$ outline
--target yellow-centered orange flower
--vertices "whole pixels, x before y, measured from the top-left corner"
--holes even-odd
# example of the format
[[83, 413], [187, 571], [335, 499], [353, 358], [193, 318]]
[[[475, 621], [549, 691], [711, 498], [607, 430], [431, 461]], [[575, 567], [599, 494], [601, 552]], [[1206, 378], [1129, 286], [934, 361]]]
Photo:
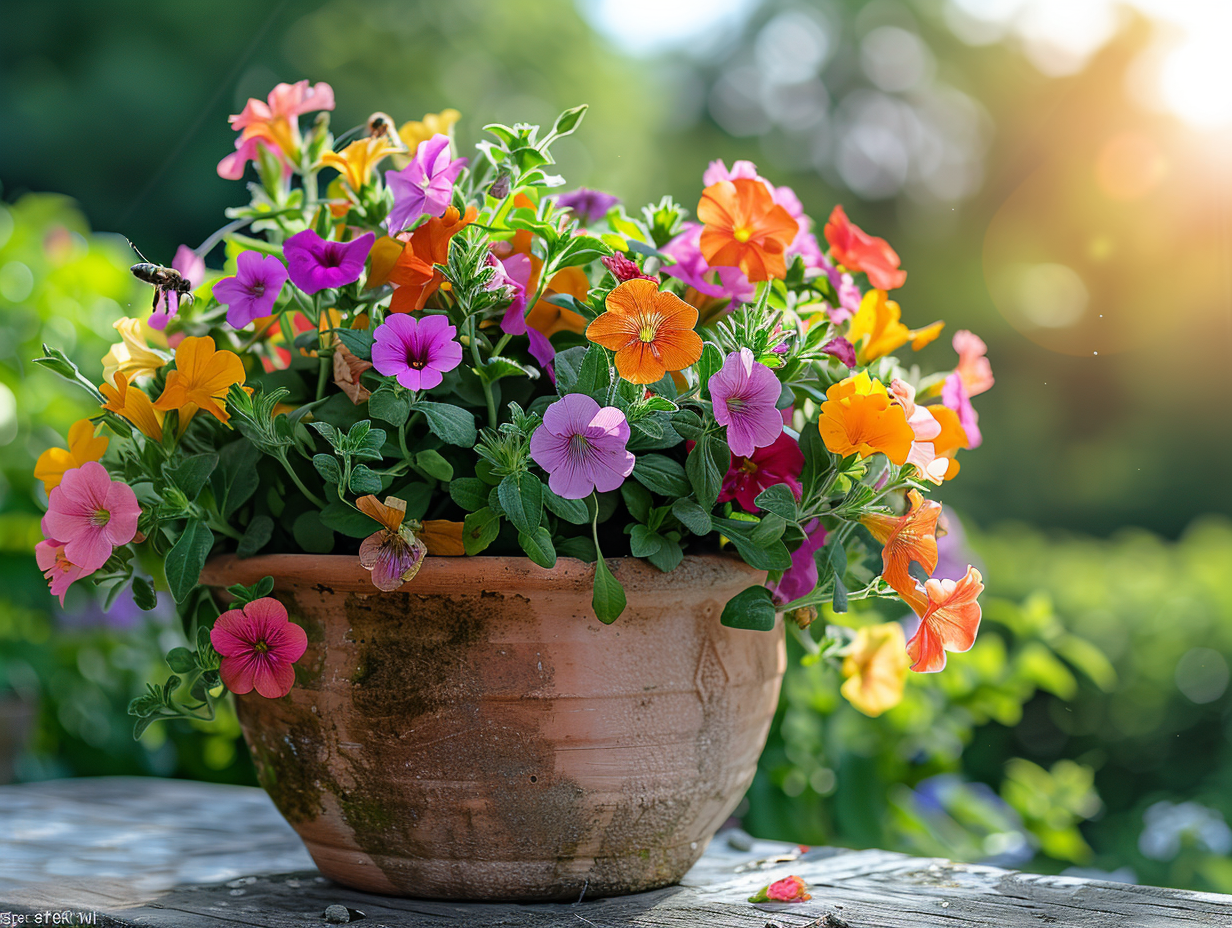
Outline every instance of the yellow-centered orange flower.
[[856, 453], [865, 458], [876, 453], [884, 453], [894, 463], [901, 466], [909, 455], [914, 434], [902, 407], [891, 400], [884, 385], [862, 371], [830, 387], [827, 393], [827, 402], [822, 402], [819, 429], [826, 447], [833, 453], [845, 456]]
[[913, 489], [908, 492], [910, 507], [907, 513], [900, 517], [879, 513], [868, 513], [859, 520], [883, 547], [883, 578], [898, 594], [906, 596], [916, 590], [916, 581], [908, 574], [911, 561], [918, 562], [929, 576], [936, 569], [938, 554], [936, 535], [936, 524], [942, 510], [941, 504], [932, 500], [925, 500], [917, 490]]
[[968, 446], [968, 438], [962, 426], [957, 412], [943, 405], [931, 405], [924, 407], [941, 426], [941, 432], [933, 439], [934, 451], [937, 458], [949, 458], [949, 465], [943, 479], [948, 480], [953, 479], [960, 471], [960, 464], [955, 457], [958, 451]]
[[895, 621], [859, 629], [849, 654], [844, 658], [841, 670], [845, 680], [841, 688], [842, 695], [859, 711], [871, 717], [876, 717], [897, 705], [902, 699], [907, 671], [911, 662], [906, 650], [906, 640], [900, 624]]
[[669, 371], [679, 371], [697, 362], [703, 350], [702, 340], [694, 330], [699, 312], [674, 294], [660, 291], [656, 282], [644, 279], [633, 279], [620, 284], [606, 298], [606, 311], [591, 322], [585, 331], [589, 340], [615, 352], [615, 366], [621, 377], [635, 384], [645, 384], [657, 382]]
[[858, 310], [851, 320], [847, 338], [857, 349], [858, 360], [863, 364], [890, 353], [910, 341], [914, 350], [920, 350], [937, 338], [944, 326], [944, 322], [938, 321], [917, 330], [911, 330], [901, 323], [901, 309], [898, 303], [888, 299], [887, 291], [874, 289], [865, 294]]
[[710, 266], [739, 267], [751, 283], [784, 276], [786, 272], [784, 253], [798, 232], [798, 223], [783, 207], [775, 203], [769, 190], [761, 180], [745, 178], [717, 182], [704, 189], [697, 211], [697, 217], [704, 225], [700, 238], [700, 247], [703, 257]]
[[116, 372], [112, 383], [104, 382], [99, 388], [107, 402], [102, 407], [123, 418], [152, 440], [161, 442], [163, 437], [163, 424], [165, 415], [162, 411], [155, 408], [150, 399], [142, 390], [129, 385], [127, 378], [122, 372]]
[[116, 371], [123, 372], [130, 383], [138, 377], [155, 372], [169, 362], [169, 355], [156, 349], [167, 349], [167, 342], [165, 334], [149, 326], [143, 318], [126, 318], [116, 320], [113, 326], [121, 336], [121, 343], [114, 345], [102, 359], [104, 380], [113, 384]]
[[169, 372], [163, 393], [154, 404], [154, 409], [164, 411], [179, 410], [179, 427], [181, 434], [200, 408], [225, 423], [231, 418], [225, 408], [225, 398], [231, 386], [244, 384], [246, 376], [242, 362], [235, 353], [227, 350], [216, 350], [214, 339], [206, 337], [188, 337], [182, 340], [175, 351], [176, 369]]
[[929, 579], [922, 590], [905, 598], [920, 618], [919, 628], [907, 645], [907, 654], [913, 662], [911, 669], [918, 672], [936, 672], [944, 669], [946, 662], [945, 651], [964, 652], [971, 648], [976, 637], [981, 618], [981, 607], [976, 599], [983, 589], [981, 573], [969, 565], [966, 575], [957, 581]]
[[401, 150], [386, 135], [357, 139], [345, 147], [341, 152], [327, 151], [320, 157], [320, 165], [333, 167], [341, 173], [351, 191], [357, 193], [368, 184], [373, 170], [379, 162], [392, 153]]
[[108, 447], [109, 439], [105, 436], [95, 436], [95, 424], [86, 418], [74, 423], [67, 434], [68, 449], [49, 448], [40, 455], [36, 462], [33, 474], [36, 479], [42, 480], [46, 493], [59, 485], [66, 471], [80, 467], [85, 463], [99, 461]]
[[421, 121], [407, 121], [398, 130], [399, 137], [406, 146], [406, 153], [394, 154], [394, 162], [398, 169], [404, 168], [412, 159], [419, 144], [435, 135], [442, 134], [452, 137], [453, 127], [461, 117], [457, 109], [447, 108], [436, 114], [426, 114]]

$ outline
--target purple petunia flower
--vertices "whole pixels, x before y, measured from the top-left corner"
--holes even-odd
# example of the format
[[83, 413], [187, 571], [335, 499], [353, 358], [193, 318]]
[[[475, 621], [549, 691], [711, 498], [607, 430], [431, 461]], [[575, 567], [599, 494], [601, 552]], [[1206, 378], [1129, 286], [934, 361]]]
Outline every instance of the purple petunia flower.
[[427, 315], [418, 319], [406, 314], [393, 314], [375, 330], [372, 352], [373, 367], [380, 373], [387, 376], [395, 376], [402, 386], [412, 390], [425, 390], [441, 385], [443, 374], [456, 368], [462, 360], [462, 346], [455, 340], [456, 330], [444, 315]]
[[366, 260], [375, 240], [375, 233], [369, 232], [349, 242], [324, 241], [313, 229], [307, 229], [287, 239], [283, 246], [291, 282], [305, 293], [311, 295], [325, 289], [343, 287], [358, 280], [363, 272]]
[[554, 199], [559, 210], [569, 210], [584, 225], [592, 225], [605, 217], [609, 209], [619, 202], [619, 197], [584, 187], [577, 190], [561, 194]]
[[[205, 261], [186, 245], [180, 245], [170, 266], [184, 277], [195, 290], [205, 280]], [[178, 312], [180, 301], [180, 293], [172, 292], [159, 292], [152, 312], [147, 321], [151, 328], [163, 331], [172, 317]]]
[[966, 434], [968, 440], [966, 448], [973, 449], [982, 444], [982, 435], [978, 426], [978, 416], [970, 400], [960, 375], [956, 371], [947, 377], [942, 387], [942, 400], [944, 405], [958, 414], [959, 422]]
[[784, 572], [779, 582], [771, 587], [773, 598], [779, 606], [809, 594], [816, 588], [819, 577], [814, 555], [824, 545], [828, 532], [819, 520], [815, 519], [803, 526], [805, 538], [801, 545], [792, 554], [792, 563], [790, 568]]
[[237, 257], [237, 275], [220, 280], [214, 284], [213, 294], [219, 303], [228, 307], [226, 318], [228, 323], [237, 329], [241, 329], [257, 318], [270, 315], [273, 307], [288, 277], [287, 269], [279, 259], [273, 256], [264, 256], [254, 251], [245, 251]]
[[549, 474], [549, 487], [555, 494], [568, 499], [582, 499], [596, 490], [603, 492], [617, 489], [632, 472], [636, 457], [625, 448], [632, 432], [624, 414], [615, 407], [600, 407], [594, 399], [582, 394], [567, 394], [544, 411], [543, 424], [532, 434], [530, 446], [532, 459]]
[[394, 197], [394, 205], [387, 218], [387, 227], [391, 236], [405, 229], [424, 214], [436, 217], [442, 216], [451, 202], [454, 182], [468, 162], [465, 158], [450, 161], [450, 141], [447, 135], [438, 134], [420, 144], [410, 164], [400, 171], [386, 171], [386, 182]]
[[783, 416], [776, 406], [781, 394], [781, 386], [773, 371], [755, 360], [752, 352], [745, 347], [727, 356], [722, 368], [710, 377], [708, 386], [713, 402], [713, 412], [716, 422], [727, 427], [728, 444], [733, 454], [749, 458], [756, 448], [765, 447], [773, 443], [783, 431]]

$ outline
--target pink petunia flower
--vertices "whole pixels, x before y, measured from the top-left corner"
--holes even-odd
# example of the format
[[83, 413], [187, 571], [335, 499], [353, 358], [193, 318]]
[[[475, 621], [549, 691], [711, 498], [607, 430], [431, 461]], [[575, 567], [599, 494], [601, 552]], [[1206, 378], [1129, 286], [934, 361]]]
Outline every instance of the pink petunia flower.
[[394, 204], [386, 222], [391, 236], [405, 229], [421, 216], [426, 215], [438, 217], [443, 215], [451, 202], [454, 182], [467, 163], [467, 158], [450, 160], [450, 141], [447, 135], [438, 134], [419, 145], [410, 164], [400, 171], [386, 171], [386, 182], [394, 197]]
[[309, 296], [325, 289], [339, 288], [355, 282], [363, 274], [366, 260], [375, 240], [375, 233], [368, 232], [348, 242], [326, 241], [312, 229], [307, 229], [285, 240], [284, 247], [288, 273], [292, 283]]
[[802, 526], [805, 532], [805, 538], [801, 545], [792, 554], [792, 564], [783, 574], [779, 581], [770, 588], [776, 604], [782, 605], [809, 594], [816, 588], [818, 580], [818, 571], [815, 558], [815, 553], [823, 547], [827, 536], [827, 531], [819, 520], [815, 519]]
[[219, 176], [228, 180], [242, 180], [247, 162], [259, 160], [261, 147], [275, 153], [282, 165], [282, 171], [284, 178], [291, 173], [292, 168], [279, 147], [267, 138], [259, 136], [239, 136], [235, 143], [236, 151], [224, 157], [218, 164], [216, 169]]
[[263, 255], [254, 251], [245, 251], [237, 257], [237, 275], [217, 281], [213, 287], [213, 294], [219, 303], [228, 307], [226, 319], [235, 329], [242, 329], [255, 319], [270, 315], [273, 307], [288, 277], [288, 270], [277, 257]]
[[946, 378], [942, 390], [942, 403], [958, 414], [959, 422], [968, 438], [966, 448], [973, 449], [982, 445], [982, 435], [978, 426], [978, 415], [970, 401], [961, 374], [957, 370]]
[[459, 365], [462, 359], [462, 346], [455, 340], [456, 328], [449, 324], [447, 317], [437, 314], [416, 318], [408, 314], [392, 314], [375, 330], [372, 357], [373, 367], [384, 376], [395, 376], [402, 386], [412, 390], [426, 390], [440, 385], [444, 373], [451, 371]]
[[49, 540], [61, 539], [63, 557], [86, 573], [91, 573], [103, 566], [115, 547], [129, 543], [136, 536], [138, 520], [141, 510], [133, 490], [126, 483], [112, 480], [105, 467], [97, 462], [87, 462], [81, 466], [67, 471], [60, 484], [51, 491], [48, 501], [48, 510], [41, 522], [44, 537]]
[[674, 259], [676, 263], [663, 269], [663, 273], [675, 277], [705, 296], [721, 299], [729, 299], [736, 303], [752, 302], [757, 289], [737, 267], [712, 267], [705, 260], [700, 249], [700, 237], [704, 227], [698, 223], [687, 222], [682, 225], [683, 231], [660, 249], [662, 253]]
[[222, 178], [233, 180], [241, 180], [247, 162], [259, 157], [259, 145], [277, 154], [282, 164], [284, 177], [292, 171], [291, 161], [300, 159], [302, 141], [297, 119], [302, 114], [318, 110], [333, 110], [335, 106], [334, 94], [331, 86], [323, 81], [311, 86], [306, 79], [293, 84], [279, 83], [269, 94], [266, 101], [249, 98], [242, 112], [229, 116], [229, 122], [240, 134], [236, 141], [236, 152], [226, 157], [218, 164], [217, 171]]
[[53, 596], [57, 596], [62, 607], [67, 590], [71, 584], [88, 572], [72, 562], [64, 555], [64, 544], [54, 540], [46, 540], [36, 544], [35, 551], [37, 565], [49, 582], [50, 591]]
[[568, 499], [582, 499], [596, 490], [603, 492], [617, 489], [632, 472], [636, 457], [625, 448], [632, 432], [624, 414], [615, 407], [600, 407], [594, 399], [581, 394], [567, 394], [544, 411], [542, 424], [532, 434], [530, 446], [532, 459], [549, 474], [549, 487], [555, 494]]
[[954, 335], [952, 341], [953, 348], [959, 354], [959, 361], [956, 370], [962, 381], [968, 397], [973, 397], [987, 391], [995, 384], [989, 360], [985, 356], [988, 349], [984, 341], [968, 330], [959, 330]]
[[771, 445], [783, 431], [784, 423], [777, 404], [781, 394], [781, 386], [773, 371], [755, 360], [751, 350], [743, 348], [728, 355], [722, 368], [711, 376], [708, 385], [713, 403], [713, 412], [716, 422], [727, 427], [727, 441], [733, 454], [748, 458], [759, 448]]
[[[175, 255], [171, 267], [187, 280], [194, 289], [202, 284], [205, 277], [205, 261], [186, 245], [179, 245]], [[147, 322], [150, 327], [159, 330], [164, 330], [172, 316], [177, 314], [181, 297], [178, 292], [167, 293], [160, 291], [156, 300], [153, 311]]]
[[762, 491], [775, 484], [786, 484], [798, 501], [801, 497], [802, 487], [799, 478], [804, 462], [803, 455], [797, 442], [785, 431], [770, 445], [757, 449], [748, 457], [734, 457], [723, 482], [718, 501], [723, 502], [735, 499], [747, 512], [756, 513], [760, 511], [753, 501]]
[[242, 609], [234, 609], [220, 615], [210, 633], [211, 644], [222, 657], [219, 676], [231, 692], [240, 695], [256, 690], [259, 695], [270, 699], [282, 697], [292, 689], [295, 679], [293, 664], [306, 652], [307, 637], [303, 628], [289, 621], [286, 608], [276, 599], [267, 597], [247, 603]]
[[914, 434], [912, 445], [905, 463], [915, 465], [924, 478], [938, 485], [942, 484], [949, 465], [949, 458], [937, 457], [933, 440], [939, 436], [942, 429], [936, 419], [926, 408], [915, 403], [915, 387], [895, 377], [890, 383], [889, 393], [902, 407]]

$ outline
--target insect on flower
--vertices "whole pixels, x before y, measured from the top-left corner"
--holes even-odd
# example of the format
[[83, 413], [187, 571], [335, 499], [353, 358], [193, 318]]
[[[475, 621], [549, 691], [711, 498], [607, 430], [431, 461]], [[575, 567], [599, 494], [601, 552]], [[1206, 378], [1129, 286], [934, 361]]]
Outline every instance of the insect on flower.
[[155, 289], [151, 307], [156, 309], [161, 295], [169, 303], [172, 294], [176, 295], [177, 307], [184, 298], [190, 306], [194, 298], [192, 294], [193, 284], [176, 269], [151, 263], [130, 240], [130, 245], [143, 260], [130, 268], [131, 272], [138, 280], [151, 284]]

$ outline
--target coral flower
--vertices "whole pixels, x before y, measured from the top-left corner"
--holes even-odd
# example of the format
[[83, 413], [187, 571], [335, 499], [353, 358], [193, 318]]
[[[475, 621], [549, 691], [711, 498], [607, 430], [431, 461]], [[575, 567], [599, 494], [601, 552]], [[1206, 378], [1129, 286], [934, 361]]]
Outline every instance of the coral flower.
[[922, 593], [917, 590], [909, 597], [904, 597], [921, 619], [915, 635], [907, 642], [907, 652], [912, 662], [911, 670], [925, 673], [942, 671], [946, 663], [945, 651], [964, 652], [971, 648], [976, 637], [981, 617], [981, 609], [977, 599], [983, 588], [981, 573], [976, 568], [968, 567], [966, 574], [957, 581], [933, 579], [928, 580]]
[[589, 340], [615, 352], [615, 366], [621, 377], [635, 384], [649, 384], [660, 380], [667, 371], [679, 371], [697, 362], [701, 355], [703, 346], [701, 338], [694, 330], [698, 317], [698, 311], [674, 294], [660, 291], [656, 281], [636, 279], [619, 284], [606, 298], [606, 311], [590, 323], [586, 331]]
[[923, 408], [933, 417], [940, 427], [939, 433], [932, 441], [936, 460], [947, 460], [947, 468], [942, 477], [946, 480], [953, 479], [960, 470], [960, 464], [956, 458], [957, 451], [968, 447], [967, 435], [961, 424], [957, 413], [943, 405], [932, 405]]
[[37, 565], [49, 583], [50, 593], [58, 598], [63, 607], [65, 595], [72, 583], [89, 573], [71, 562], [64, 554], [64, 544], [54, 540], [46, 540], [35, 544], [35, 554]]
[[445, 135], [452, 138], [453, 128], [462, 115], [456, 109], [448, 108], [436, 114], [425, 114], [422, 120], [405, 122], [399, 129], [398, 133], [402, 143], [406, 146], [407, 152], [395, 154], [392, 158], [397, 168], [402, 169], [410, 162], [419, 145], [437, 135]]
[[[731, 305], [753, 301], [757, 289], [738, 267], [711, 267], [702, 254], [700, 243], [703, 226], [690, 222], [682, 224], [683, 231], [662, 247], [661, 252], [677, 262], [664, 268], [663, 273], [681, 280], [697, 293], [686, 294], [688, 301], [707, 311], [708, 317], [717, 311], [721, 313]], [[718, 301], [716, 306], [711, 301]]]
[[943, 405], [955, 412], [967, 438], [966, 448], [973, 449], [982, 444], [982, 435], [978, 426], [978, 415], [971, 403], [960, 373], [956, 371], [948, 376], [944, 382], [942, 390]]
[[798, 444], [791, 436], [784, 432], [772, 444], [757, 449], [748, 457], [733, 457], [730, 467], [723, 481], [718, 501], [723, 502], [734, 499], [749, 513], [759, 512], [754, 500], [762, 491], [775, 484], [786, 484], [798, 501], [803, 491], [799, 479], [804, 462], [803, 455]]
[[[112, 326], [120, 333], [122, 341], [112, 347], [102, 359], [103, 369], [103, 379], [107, 382], [113, 382], [114, 374], [118, 371], [124, 373], [129, 382], [138, 377], [153, 373], [169, 362], [170, 356], [157, 349], [167, 347], [166, 335], [139, 318], [126, 317], [115, 321]], [[152, 340], [157, 347], [149, 346]]]
[[237, 329], [243, 328], [256, 319], [270, 315], [288, 277], [288, 270], [277, 257], [262, 255], [254, 251], [245, 251], [237, 257], [237, 275], [218, 280], [213, 287], [214, 298], [221, 304], [229, 307], [226, 316], [228, 324]]
[[813, 592], [817, 585], [819, 576], [815, 556], [816, 552], [823, 547], [827, 536], [827, 531], [818, 519], [814, 519], [803, 526], [805, 538], [801, 545], [792, 553], [791, 566], [783, 574], [779, 581], [770, 588], [775, 602], [780, 606], [805, 596]]
[[952, 346], [959, 356], [959, 360], [956, 371], [960, 376], [968, 397], [973, 397], [987, 391], [995, 382], [989, 361], [986, 356], [987, 348], [983, 340], [966, 329], [955, 332], [952, 341]]
[[387, 156], [401, 149], [384, 135], [359, 139], [349, 144], [340, 152], [329, 150], [321, 155], [319, 165], [332, 167], [339, 171], [350, 190], [357, 194], [369, 183], [373, 169]]
[[241, 141], [256, 138], [266, 140], [274, 145], [292, 162], [298, 161], [301, 142], [297, 116], [310, 112], [321, 110], [333, 110], [335, 106], [334, 94], [331, 86], [323, 81], [311, 86], [306, 79], [293, 84], [280, 83], [270, 92], [265, 102], [250, 97], [240, 114], [230, 116], [229, 121], [233, 128], [241, 131]]
[[[204, 259], [186, 245], [179, 245], [170, 267], [181, 274], [194, 289], [204, 282], [206, 268]], [[153, 310], [148, 321], [150, 327], [160, 331], [165, 329], [169, 319], [179, 311], [180, 293], [160, 291], [156, 297]]]
[[700, 250], [708, 264], [739, 267], [751, 282], [785, 277], [786, 269], [784, 254], [786, 247], [792, 243], [799, 229], [798, 224], [784, 208], [776, 204], [766, 185], [758, 180], [739, 178], [712, 184], [704, 189], [697, 211], [698, 218], [705, 225], [700, 238]]
[[462, 216], [454, 206], [447, 207], [443, 216], [429, 219], [408, 235], [402, 235], [390, 245], [384, 243], [392, 240], [383, 239], [374, 247], [366, 288], [373, 288], [388, 282], [396, 287], [389, 307], [394, 314], [421, 310], [429, 298], [445, 281], [434, 265], [447, 263], [450, 239], [464, 227], [475, 221], [477, 210], [472, 204]]
[[450, 138], [445, 135], [437, 135], [419, 145], [410, 163], [401, 171], [387, 171], [385, 177], [387, 185], [393, 194], [394, 203], [387, 220], [387, 226], [392, 234], [411, 226], [422, 215], [441, 217], [452, 200], [454, 182], [468, 162], [465, 158], [450, 160]]
[[156, 410], [166, 411], [179, 410], [179, 428], [181, 433], [200, 408], [225, 423], [231, 418], [225, 408], [225, 399], [232, 385], [242, 385], [246, 377], [242, 362], [235, 353], [227, 350], [216, 350], [213, 337], [188, 337], [182, 340], [176, 350], [176, 368], [168, 374], [164, 391], [153, 405]]
[[748, 347], [728, 355], [721, 369], [710, 376], [708, 387], [713, 403], [713, 414], [716, 422], [727, 427], [727, 442], [733, 454], [747, 458], [752, 456], [755, 449], [772, 445], [783, 431], [782, 413], [776, 408], [781, 394], [781, 386], [773, 371], [756, 360]]
[[867, 513], [859, 520], [883, 547], [883, 578], [899, 595], [908, 596], [916, 587], [916, 581], [910, 576], [909, 569], [911, 561], [918, 562], [929, 576], [935, 570], [938, 557], [937, 541], [935, 536], [937, 521], [942, 509], [941, 504], [932, 500], [925, 500], [917, 490], [911, 489], [908, 494], [910, 507], [907, 513], [900, 517], [874, 512]]
[[808, 885], [800, 876], [792, 875], [761, 888], [757, 893], [749, 897], [748, 901], [752, 903], [781, 902], [803, 902], [812, 899]]
[[865, 272], [872, 287], [882, 290], [889, 290], [901, 287], [906, 280], [906, 272], [899, 269], [900, 258], [884, 239], [871, 236], [850, 221], [841, 205], [836, 204], [824, 228], [824, 235], [831, 247], [831, 253], [836, 261], [848, 270]]
[[819, 429], [827, 449], [842, 456], [858, 453], [862, 459], [876, 453], [884, 453], [894, 464], [903, 465], [910, 453], [914, 433], [901, 406], [891, 401], [883, 384], [870, 378], [864, 370], [829, 387], [826, 400], [821, 406]]
[[325, 289], [343, 287], [358, 280], [363, 273], [366, 260], [375, 240], [375, 233], [368, 232], [348, 242], [325, 241], [313, 229], [307, 229], [285, 240], [284, 247], [288, 273], [292, 283], [309, 296]]
[[462, 346], [455, 340], [456, 330], [444, 315], [429, 315], [418, 319], [409, 315], [391, 315], [375, 330], [372, 357], [373, 367], [383, 375], [396, 377], [400, 385], [411, 390], [430, 389], [439, 385], [443, 379], [442, 375], [458, 366], [462, 358]]
[[600, 407], [594, 399], [581, 394], [567, 394], [546, 409], [542, 423], [531, 436], [531, 458], [549, 474], [549, 487], [555, 494], [568, 499], [582, 499], [597, 490], [603, 492], [618, 489], [633, 470], [635, 458], [626, 448], [630, 435], [630, 427], [623, 413], [615, 407]]
[[230, 691], [238, 695], [246, 694], [255, 689], [260, 696], [271, 699], [283, 697], [293, 688], [295, 680], [293, 665], [307, 650], [307, 636], [302, 627], [289, 621], [287, 609], [276, 599], [265, 597], [219, 615], [210, 633], [211, 644], [222, 658], [219, 670], [222, 681]]
[[48, 510], [41, 521], [45, 539], [60, 539], [64, 547], [63, 556], [89, 574], [104, 565], [115, 546], [127, 544], [136, 536], [138, 520], [141, 510], [133, 490], [122, 481], [113, 481], [104, 467], [96, 462], [87, 462], [80, 467], [66, 472], [60, 484], [49, 493]]
[[109, 439], [105, 436], [95, 436], [95, 424], [88, 419], [82, 419], [74, 423], [68, 432], [68, 449], [50, 448], [44, 451], [36, 461], [33, 476], [41, 480], [47, 493], [60, 484], [66, 471], [79, 467], [88, 462], [100, 460], [108, 447]]
[[105, 382], [99, 388], [106, 401], [102, 408], [114, 413], [127, 421], [148, 437], [157, 442], [162, 442], [165, 413], [155, 408], [148, 396], [141, 390], [128, 384], [126, 376], [121, 372], [115, 372], [114, 377], [114, 384]]
[[840, 692], [860, 712], [875, 718], [899, 704], [902, 698], [910, 659], [907, 654], [905, 637], [901, 626], [897, 621], [861, 628], [857, 633], [851, 649], [843, 661], [841, 671], [845, 679]]
[[890, 353], [910, 341], [914, 350], [919, 350], [936, 339], [944, 326], [943, 322], [935, 322], [918, 330], [911, 330], [901, 323], [901, 308], [897, 302], [889, 300], [884, 290], [871, 290], [862, 299], [859, 309], [851, 321], [847, 337], [850, 342], [858, 346], [858, 357], [864, 364]]
[[359, 558], [361, 566], [370, 571], [373, 584], [379, 589], [387, 592], [395, 590], [413, 578], [418, 572], [428, 551], [425, 542], [416, 536], [404, 522], [406, 502], [390, 495], [383, 504], [372, 494], [357, 500], [356, 505], [364, 513], [382, 525], [381, 530], [369, 536], [360, 544]]

